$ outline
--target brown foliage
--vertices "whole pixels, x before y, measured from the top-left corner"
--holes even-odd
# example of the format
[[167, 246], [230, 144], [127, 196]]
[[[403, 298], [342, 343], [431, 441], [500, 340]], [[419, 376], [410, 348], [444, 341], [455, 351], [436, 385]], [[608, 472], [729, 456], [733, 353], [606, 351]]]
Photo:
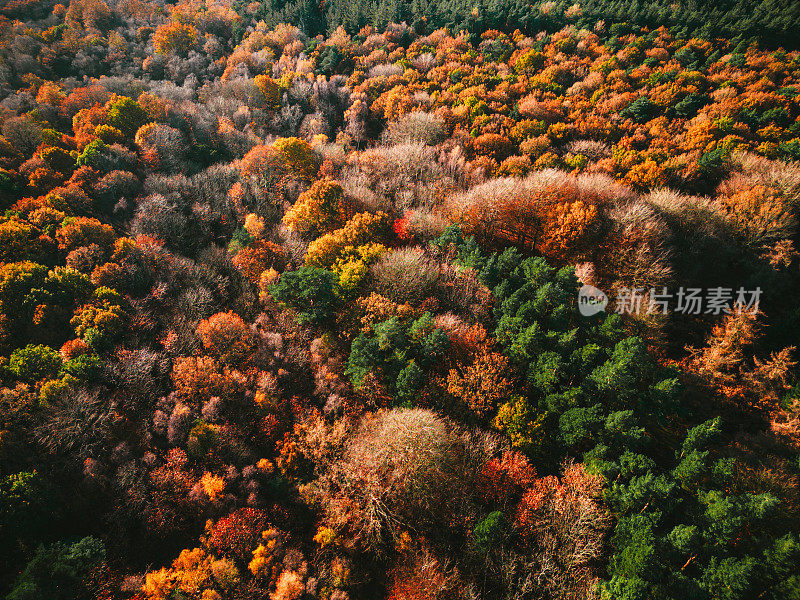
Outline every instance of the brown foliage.
[[257, 239], [246, 247], [239, 250], [232, 260], [233, 263], [251, 283], [258, 286], [263, 272], [270, 269], [283, 270], [286, 265], [286, 257], [281, 247], [271, 242]]
[[517, 510], [516, 522], [523, 542], [527, 547], [536, 563], [541, 583], [553, 597], [578, 600], [591, 597], [597, 578], [594, 563], [602, 555], [604, 534], [610, 524], [608, 515], [597, 499], [603, 485], [599, 477], [588, 474], [580, 463], [566, 466], [561, 479], [551, 476], [536, 480], [524, 495]]
[[363, 419], [355, 435], [349, 439], [340, 457], [308, 490], [325, 512], [327, 521], [334, 529], [343, 531], [356, 542], [366, 547], [376, 548], [397, 537], [407, 524], [437, 534], [472, 519], [473, 508], [469, 499], [473, 497], [480, 466], [485, 460], [485, 440], [472, 440], [451, 422], [428, 411], [417, 409], [382, 410]]
[[391, 586], [387, 600], [454, 600], [459, 597], [459, 588], [461, 583], [457, 573], [447, 567], [438, 560], [426, 549], [414, 549], [405, 553], [398, 566], [390, 574]]

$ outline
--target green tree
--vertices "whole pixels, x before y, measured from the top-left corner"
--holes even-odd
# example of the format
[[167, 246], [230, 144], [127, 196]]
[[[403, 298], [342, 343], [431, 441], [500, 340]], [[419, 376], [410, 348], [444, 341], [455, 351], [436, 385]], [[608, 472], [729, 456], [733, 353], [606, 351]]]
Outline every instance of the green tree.
[[280, 303], [287, 305], [298, 311], [299, 323], [321, 324], [330, 319], [340, 296], [338, 280], [338, 276], [331, 271], [312, 267], [303, 267], [295, 271], [289, 271], [282, 273], [278, 281], [268, 287], [269, 291], [273, 298]]
[[24, 348], [17, 349], [10, 356], [8, 368], [15, 376], [24, 381], [34, 383], [46, 379], [54, 378], [62, 367], [62, 359], [58, 352], [44, 345], [29, 345]]
[[78, 156], [77, 161], [78, 166], [87, 166], [99, 172], [104, 173], [114, 170], [118, 165], [108, 145], [99, 139], [94, 139], [88, 144]]
[[20, 567], [19, 562], [24, 555], [23, 548], [38, 539], [47, 530], [46, 521], [53, 516], [53, 508], [49, 504], [41, 475], [36, 471], [24, 471], [0, 477], [0, 560], [9, 567]]
[[132, 138], [140, 127], [149, 121], [150, 119], [146, 111], [140, 106], [138, 102], [128, 97], [121, 97], [111, 103], [108, 109], [107, 123], [113, 127], [121, 131], [127, 136]]
[[650, 120], [656, 116], [658, 112], [658, 106], [651, 101], [647, 96], [641, 96], [620, 112], [620, 116], [631, 119], [638, 123], [644, 123]]
[[477, 524], [473, 531], [473, 543], [476, 549], [482, 553], [486, 553], [500, 542], [501, 542], [505, 534], [506, 524], [502, 512], [498, 511], [493, 511], [484, 519]]
[[361, 387], [367, 375], [371, 373], [383, 380], [398, 404], [409, 406], [415, 395], [424, 384], [428, 372], [437, 365], [437, 359], [444, 357], [449, 346], [449, 338], [439, 329], [433, 328], [433, 321], [430, 313], [424, 313], [420, 318], [410, 322], [403, 322], [395, 316], [373, 326], [371, 332], [363, 332], [352, 342], [346, 372], [355, 388]]
[[45, 546], [40, 546], [35, 555], [18, 577], [12, 590], [6, 600], [87, 600], [93, 596], [89, 587], [90, 574], [100, 568], [105, 560], [106, 552], [103, 543], [96, 538], [90, 536], [71, 543], [61, 541]]

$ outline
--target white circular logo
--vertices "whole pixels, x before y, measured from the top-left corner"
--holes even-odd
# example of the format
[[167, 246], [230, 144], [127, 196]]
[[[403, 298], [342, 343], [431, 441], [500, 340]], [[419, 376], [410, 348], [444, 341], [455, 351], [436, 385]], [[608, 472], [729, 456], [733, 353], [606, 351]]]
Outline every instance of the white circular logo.
[[588, 317], [604, 311], [608, 303], [608, 296], [600, 289], [590, 285], [583, 285], [578, 292], [578, 308], [581, 315]]

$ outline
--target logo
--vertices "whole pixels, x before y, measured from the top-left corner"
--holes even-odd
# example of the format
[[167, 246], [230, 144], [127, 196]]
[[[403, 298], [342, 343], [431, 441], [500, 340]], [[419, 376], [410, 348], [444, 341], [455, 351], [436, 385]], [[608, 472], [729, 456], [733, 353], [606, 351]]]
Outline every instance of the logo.
[[604, 311], [607, 306], [609, 301], [607, 296], [602, 290], [590, 285], [583, 285], [578, 292], [578, 308], [581, 315], [587, 317], [591, 316]]

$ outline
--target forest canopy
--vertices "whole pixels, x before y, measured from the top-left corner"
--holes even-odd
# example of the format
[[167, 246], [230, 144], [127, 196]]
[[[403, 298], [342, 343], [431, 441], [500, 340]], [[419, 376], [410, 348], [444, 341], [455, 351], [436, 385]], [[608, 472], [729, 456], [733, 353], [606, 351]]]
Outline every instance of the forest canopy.
[[497, 29], [510, 34], [517, 29], [529, 35], [544, 31], [552, 34], [566, 26], [591, 29], [601, 22], [607, 27], [611, 36], [630, 33], [641, 27], [655, 28], [666, 26], [677, 36], [716, 39], [756, 40], [769, 47], [797, 48], [800, 27], [800, 6], [790, 0], [721, 0], [710, 2], [653, 0], [644, 3], [630, 0], [590, 0], [578, 3], [571, 0], [552, 0], [539, 3], [517, 0], [494, 0], [487, 2], [469, 3], [462, 0], [428, 1], [385, 0], [368, 2], [353, 0], [336, 0], [329, 2], [266, 0], [255, 2], [237, 0], [232, 4], [245, 21], [256, 22], [262, 20], [271, 25], [287, 22], [296, 24], [307, 35], [331, 33], [341, 26], [349, 33], [354, 34], [367, 25], [383, 30], [390, 23], [407, 22], [418, 33], [446, 27], [455, 32], [466, 31], [477, 38], [486, 30]]
[[796, 2], [489, 2], [258, 2], [113, 0], [13, 1], [0, 7], [0, 592], [7, 600], [652, 600], [786, 600], [800, 597], [800, 390], [796, 355], [800, 331], [800, 93], [799, 8]]

